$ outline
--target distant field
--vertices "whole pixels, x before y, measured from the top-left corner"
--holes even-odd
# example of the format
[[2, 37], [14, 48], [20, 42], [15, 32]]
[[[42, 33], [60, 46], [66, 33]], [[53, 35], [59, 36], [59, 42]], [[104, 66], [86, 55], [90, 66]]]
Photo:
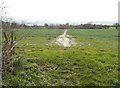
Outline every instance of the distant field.
[[75, 40], [78, 44], [76, 46], [68, 47], [59, 46], [53, 43], [54, 40], [60, 35], [64, 32], [64, 30], [52, 29], [25, 29], [23, 30], [17, 30], [16, 33], [17, 38], [18, 42], [16, 47], [16, 51], [17, 55], [13, 56], [11, 62], [8, 67], [13, 66], [15, 71], [15, 75], [10, 75], [12, 74], [8, 72], [3, 79], [3, 84], [6, 85], [18, 85], [41, 86], [41, 85], [48, 86], [101, 86], [115, 86], [119, 85], [118, 82], [118, 30], [114, 29], [83, 29], [85, 30], [80, 29], [68, 30], [67, 34], [71, 35]]

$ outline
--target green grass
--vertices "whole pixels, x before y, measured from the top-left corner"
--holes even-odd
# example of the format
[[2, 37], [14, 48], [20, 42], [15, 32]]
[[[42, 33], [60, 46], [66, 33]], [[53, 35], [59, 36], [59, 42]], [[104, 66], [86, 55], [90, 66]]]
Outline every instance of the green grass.
[[51, 42], [54, 40], [54, 39], [64, 32], [64, 30], [52, 29], [41, 30], [39, 29], [34, 29], [32, 30], [28, 29], [26, 30], [22, 30], [16, 31], [17, 39], [18, 40], [24, 37], [25, 38], [19, 41], [18, 42], [16, 48], [17, 55], [13, 56], [11, 62], [8, 66], [9, 67], [13, 67], [14, 74], [13, 76], [10, 72], [6, 72], [6, 73], [3, 80], [3, 85], [19, 85], [40, 86], [44, 85], [45, 86], [61, 86], [59, 85], [66, 86], [115, 86], [119, 85], [118, 82], [118, 31], [115, 29], [110, 29], [106, 30], [100, 29], [92, 30], [94, 29], [87, 29], [83, 30], [79, 29], [72, 30], [68, 30], [68, 34], [72, 36], [76, 40], [77, 44], [76, 46], [68, 47], [59, 46]]

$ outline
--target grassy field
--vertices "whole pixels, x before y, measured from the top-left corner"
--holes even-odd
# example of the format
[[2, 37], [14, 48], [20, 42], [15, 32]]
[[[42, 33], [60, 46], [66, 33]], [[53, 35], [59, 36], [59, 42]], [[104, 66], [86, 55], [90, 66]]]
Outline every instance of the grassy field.
[[76, 40], [77, 44], [76, 46], [68, 47], [59, 46], [53, 43], [54, 40], [60, 35], [64, 32], [64, 30], [52, 29], [29, 29], [25, 30], [20, 30], [16, 31], [17, 38], [18, 42], [16, 48], [16, 55], [12, 57], [12, 59], [8, 67], [12, 67], [13, 69], [14, 74], [9, 73], [11, 72], [6, 72], [6, 73], [3, 79], [3, 85], [7, 85], [38, 86], [69, 86], [115, 86], [119, 85], [118, 82], [118, 31], [115, 29], [107, 29], [109, 30], [101, 29], [95, 29], [97, 30], [89, 29], [84, 29], [86, 30], [79, 29], [71, 30], [73, 29], [68, 30], [68, 34], [70, 35]]

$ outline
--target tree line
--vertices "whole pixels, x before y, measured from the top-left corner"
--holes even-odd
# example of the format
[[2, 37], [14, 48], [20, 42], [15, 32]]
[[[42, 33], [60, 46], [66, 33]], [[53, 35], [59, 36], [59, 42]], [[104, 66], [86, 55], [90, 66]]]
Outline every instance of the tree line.
[[45, 28], [50, 29], [110, 29], [108, 28], [113, 27], [117, 29], [119, 26], [120, 28], [120, 25], [117, 23], [112, 24], [114, 25], [104, 25], [100, 24], [96, 25], [98, 24], [93, 24], [89, 22], [85, 24], [80, 24], [76, 25], [67, 23], [65, 24], [49, 24], [45, 23], [44, 25], [36, 25], [38, 24], [34, 25], [27, 25], [24, 21], [23, 23], [19, 23], [14, 21], [12, 22], [6, 21], [2, 21], [2, 28], [5, 29], [19, 29], [23, 28], [21, 29], [26, 28], [41, 29], [45, 29], [43, 28], [47, 29]]

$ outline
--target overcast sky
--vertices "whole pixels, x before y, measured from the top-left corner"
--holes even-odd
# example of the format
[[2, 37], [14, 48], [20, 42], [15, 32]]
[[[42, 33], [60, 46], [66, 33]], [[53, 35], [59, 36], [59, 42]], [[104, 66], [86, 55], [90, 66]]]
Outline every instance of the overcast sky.
[[36, 21], [40, 20], [44, 21], [44, 20], [56, 22], [71, 22], [94, 21], [117, 21], [118, 19], [118, 1], [120, 0], [0, 0], [5, 2], [5, 6], [6, 4], [8, 6], [7, 10], [8, 14], [7, 15], [14, 18], [15, 19], [21, 20]]

